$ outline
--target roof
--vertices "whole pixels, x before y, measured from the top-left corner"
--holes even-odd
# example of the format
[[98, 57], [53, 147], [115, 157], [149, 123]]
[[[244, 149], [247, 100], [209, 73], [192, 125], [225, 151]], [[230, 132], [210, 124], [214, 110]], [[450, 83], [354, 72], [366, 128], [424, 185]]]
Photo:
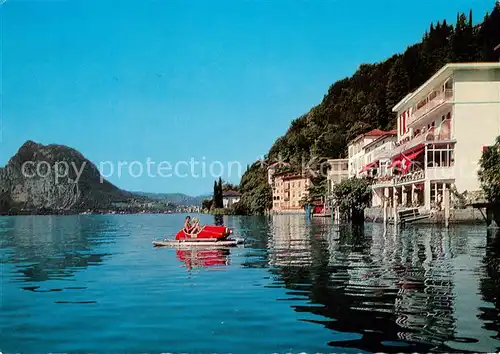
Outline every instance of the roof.
[[363, 137], [378, 137], [396, 134], [397, 136], [397, 130], [385, 131], [378, 129], [374, 129], [366, 133], [358, 135], [358, 136], [350, 141], [349, 144], [351, 144], [356, 141]]
[[289, 171], [285, 171], [280, 173], [275, 175], [275, 176], [279, 177], [283, 180], [300, 179], [306, 179], [308, 178], [305, 174], [301, 173], [293, 172]]
[[240, 195], [242, 194], [237, 191], [231, 190], [227, 190], [229, 191], [224, 191], [223, 193], [223, 197], [233, 197], [242, 196]]
[[449, 76], [455, 71], [460, 70], [481, 70], [500, 69], [500, 62], [489, 62], [481, 63], [477, 62], [475, 63], [449, 63], [444, 66], [423, 84], [413, 92], [410, 93], [393, 107], [392, 111], [395, 112], [402, 110], [410, 101], [417, 100], [424, 97], [427, 93], [425, 89], [431, 87], [435, 87], [437, 83], [443, 80]]
[[385, 139], [387, 137], [396, 137], [397, 135], [397, 130], [393, 130], [385, 132], [386, 134], [380, 136], [363, 147], [366, 148], [364, 149], [368, 148], [374, 144], [375, 144], [381, 140]]

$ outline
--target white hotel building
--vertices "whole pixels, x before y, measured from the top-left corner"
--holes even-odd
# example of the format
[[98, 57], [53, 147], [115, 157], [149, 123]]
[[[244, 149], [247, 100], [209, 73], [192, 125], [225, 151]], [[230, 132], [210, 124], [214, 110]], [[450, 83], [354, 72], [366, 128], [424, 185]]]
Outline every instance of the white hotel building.
[[[500, 135], [500, 63], [469, 63], [447, 64], [415, 91], [410, 93], [392, 109], [397, 113], [397, 137], [395, 142], [385, 138], [385, 148], [378, 148], [367, 157], [368, 149], [364, 149], [365, 166], [356, 174], [371, 173], [375, 178], [372, 202], [373, 206], [383, 206], [383, 195], [392, 199], [396, 194], [399, 204], [406, 206], [419, 206], [429, 210], [442, 195], [443, 188], [454, 186], [459, 193], [480, 191], [480, 185], [477, 174], [483, 147], [494, 144], [496, 137]], [[387, 149], [388, 144], [393, 144], [392, 148]], [[361, 156], [356, 156], [356, 162], [360, 160]], [[359, 166], [353, 166], [352, 172]]]

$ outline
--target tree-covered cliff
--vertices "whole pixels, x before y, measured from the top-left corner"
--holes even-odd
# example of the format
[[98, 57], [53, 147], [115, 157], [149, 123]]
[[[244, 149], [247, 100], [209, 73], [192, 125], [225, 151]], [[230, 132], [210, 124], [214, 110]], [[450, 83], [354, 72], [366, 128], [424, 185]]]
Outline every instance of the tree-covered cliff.
[[[394, 129], [396, 122], [392, 107], [406, 95], [421, 85], [445, 64], [451, 62], [487, 62], [498, 61], [499, 53], [493, 50], [500, 42], [500, 4], [496, 3], [491, 14], [487, 14], [479, 25], [473, 26], [472, 11], [467, 14], [458, 14], [455, 26], [444, 21], [431, 24], [429, 30], [425, 33], [421, 42], [408, 47], [404, 53], [394, 55], [381, 63], [361, 65], [352, 77], [342, 79], [331, 86], [320, 104], [314, 107], [306, 114], [294, 120], [284, 136], [278, 138], [267, 155], [267, 162], [278, 161], [286, 161], [298, 167], [304, 159], [308, 159], [312, 156], [337, 158], [346, 156], [346, 143], [358, 135], [375, 128], [384, 129]], [[255, 164], [242, 177], [243, 194], [241, 208], [253, 212], [260, 210], [272, 201], [268, 193], [256, 193], [265, 190], [266, 168]], [[268, 195], [268, 200], [263, 200], [263, 195]]]

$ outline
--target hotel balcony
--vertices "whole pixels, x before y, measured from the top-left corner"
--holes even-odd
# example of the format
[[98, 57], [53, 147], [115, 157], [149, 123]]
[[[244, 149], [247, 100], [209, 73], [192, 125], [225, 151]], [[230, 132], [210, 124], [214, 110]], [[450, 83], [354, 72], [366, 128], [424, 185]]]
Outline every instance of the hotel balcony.
[[406, 174], [398, 176], [395, 176], [394, 181], [394, 185], [400, 185], [409, 183], [420, 182], [424, 181], [426, 177], [426, 172], [423, 170], [418, 170], [413, 172]]
[[433, 91], [425, 100], [423, 105], [413, 112], [409, 119], [407, 123], [408, 127], [410, 127], [421, 119], [445, 105], [452, 102], [454, 97], [453, 90], [449, 89], [442, 91]]
[[449, 129], [438, 132], [437, 129], [432, 129], [418, 135], [407, 141], [401, 142], [392, 150], [390, 150], [391, 154], [391, 158], [397, 156], [417, 146], [430, 142], [450, 142], [454, 141], [451, 137], [451, 133]]
[[384, 187], [392, 187], [394, 184], [394, 180], [393, 176], [389, 175], [385, 175], [383, 176], [379, 176], [374, 178], [371, 188], [374, 189]]
[[419, 145], [423, 144], [427, 141], [426, 137], [427, 138], [426, 134], [421, 134], [408, 141], [402, 142], [396, 145], [396, 147], [392, 150], [391, 151], [391, 156], [393, 157], [401, 154], [408, 150], [413, 148]]

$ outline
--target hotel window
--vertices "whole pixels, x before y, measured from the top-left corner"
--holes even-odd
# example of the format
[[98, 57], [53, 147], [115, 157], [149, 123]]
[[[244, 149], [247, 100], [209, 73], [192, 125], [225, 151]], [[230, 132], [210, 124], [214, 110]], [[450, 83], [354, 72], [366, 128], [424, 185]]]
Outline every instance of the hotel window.
[[454, 149], [452, 144], [443, 144], [439, 145], [429, 145], [427, 155], [427, 167], [433, 168], [442, 167], [452, 167], [454, 164]]

